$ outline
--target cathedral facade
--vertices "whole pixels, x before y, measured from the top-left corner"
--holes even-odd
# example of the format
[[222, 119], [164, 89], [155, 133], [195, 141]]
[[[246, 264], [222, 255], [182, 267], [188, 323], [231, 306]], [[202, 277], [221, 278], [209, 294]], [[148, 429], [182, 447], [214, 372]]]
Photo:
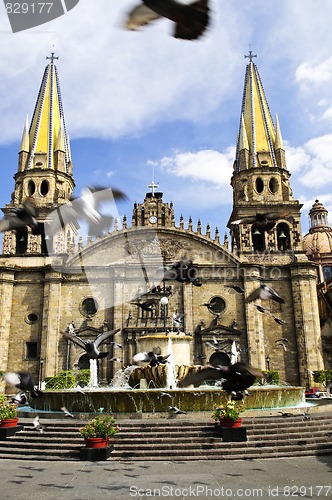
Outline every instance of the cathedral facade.
[[[103, 331], [119, 329], [115, 336], [100, 347], [111, 354], [99, 362], [99, 381], [108, 384], [118, 369], [131, 364], [142, 337], [155, 336], [155, 349], [159, 348], [158, 337], [169, 333], [190, 338], [190, 364], [207, 364], [214, 351], [210, 344], [216, 339], [228, 350], [235, 344], [241, 360], [263, 370], [279, 370], [281, 380], [294, 385], [311, 386], [311, 371], [324, 369], [316, 285], [316, 265], [307, 258], [303, 249], [300, 222], [301, 206], [292, 193], [278, 118], [273, 122], [258, 70], [251, 55], [246, 68], [239, 130], [231, 184], [233, 188], [233, 208], [228, 225], [230, 236], [220, 242], [218, 229], [212, 236], [209, 226], [203, 230], [199, 221], [195, 226], [190, 218], [186, 228], [182, 216], [177, 224], [172, 203], [165, 201], [153, 182], [141, 203], [134, 204], [130, 220], [115, 221], [114, 228], [95, 238], [88, 236], [86, 244], [78, 237], [79, 223], [71, 223], [48, 240], [47, 223], [49, 214], [69, 201], [75, 186], [69, 141], [65, 123], [57, 69], [53, 53], [44, 72], [32, 120], [24, 128], [11, 201], [2, 209], [5, 215], [21, 205], [27, 197], [32, 197], [37, 207], [40, 232], [36, 235], [29, 229], [4, 232], [2, 253], [0, 257], [0, 369], [4, 371], [30, 371], [38, 382], [65, 369], [88, 367], [85, 351], [70, 342], [63, 335], [71, 323], [76, 334], [85, 340], [93, 340]], [[193, 260], [201, 286], [160, 278], [160, 269], [184, 258]], [[245, 298], [263, 282], [273, 288], [284, 300], [283, 305], [272, 300], [245, 303]], [[267, 231], [252, 222], [252, 217], [274, 212], [274, 223]]]

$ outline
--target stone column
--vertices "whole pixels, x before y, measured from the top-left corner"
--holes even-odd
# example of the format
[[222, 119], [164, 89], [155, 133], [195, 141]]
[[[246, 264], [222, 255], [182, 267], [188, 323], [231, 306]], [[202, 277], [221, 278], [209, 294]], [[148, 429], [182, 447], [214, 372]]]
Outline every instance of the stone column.
[[[266, 370], [265, 349], [265, 345], [263, 327], [263, 320], [262, 313], [260, 313], [252, 303], [248, 304], [245, 304], [245, 309], [247, 332], [248, 356], [250, 366], [251, 365], [262, 370]], [[259, 279], [260, 275], [259, 269], [254, 268], [244, 269], [244, 281], [245, 297], [260, 286], [261, 282]], [[258, 301], [254, 304], [261, 304]]]
[[44, 293], [44, 303], [42, 329], [41, 350], [41, 359], [43, 362], [44, 369], [43, 377], [54, 376], [59, 370], [59, 349], [60, 329], [61, 307], [61, 273], [60, 273], [51, 269], [45, 272]]
[[292, 288], [294, 307], [295, 333], [297, 342], [300, 382], [303, 387], [311, 386], [313, 382], [312, 377], [310, 372], [324, 369], [318, 303], [316, 284], [316, 270], [314, 266], [309, 263], [305, 265], [291, 268], [292, 284]]
[[2, 270], [0, 273], [0, 366], [1, 370], [7, 371], [8, 367], [9, 341], [11, 321], [12, 307], [14, 276], [14, 270]]

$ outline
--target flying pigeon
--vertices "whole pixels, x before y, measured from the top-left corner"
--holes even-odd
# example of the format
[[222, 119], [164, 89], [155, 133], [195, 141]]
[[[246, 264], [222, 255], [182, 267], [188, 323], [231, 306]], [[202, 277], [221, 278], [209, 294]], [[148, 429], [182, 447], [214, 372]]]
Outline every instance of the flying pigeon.
[[172, 323], [173, 327], [178, 329], [179, 330], [183, 325], [183, 314], [175, 313], [173, 313], [172, 318]]
[[27, 402], [27, 398], [25, 393], [24, 392], [20, 392], [11, 398], [11, 402], [12, 404], [21, 405], [25, 405]]
[[288, 342], [290, 341], [286, 338], [282, 337], [283, 338], [280, 338], [274, 341], [277, 343], [278, 342]]
[[245, 291], [241, 286], [237, 285], [226, 285], [227, 288], [230, 288], [234, 290], [238, 293], [242, 293], [241, 294], [245, 292]]
[[74, 418], [74, 415], [69, 412], [66, 407], [61, 407], [61, 410], [67, 418], [68, 417]]
[[169, 354], [165, 356], [155, 354], [153, 351], [149, 351], [151, 352], [140, 352], [133, 356], [133, 360], [135, 363], [138, 362], [146, 362], [150, 364], [151, 367], [156, 366], [160, 364], [165, 364], [163, 363], [168, 362], [167, 358], [171, 355]]
[[165, 281], [169, 280], [173, 280], [177, 281], [181, 283], [191, 283], [198, 287], [202, 286], [202, 282], [196, 277], [197, 269], [193, 264], [191, 259], [182, 259], [181, 261], [173, 263], [170, 267], [165, 269], [163, 278]]
[[259, 305], [255, 305], [255, 306], [259, 312], [264, 313], [266, 313], [271, 314], [269, 309]]
[[77, 223], [77, 220], [83, 220], [87, 221], [89, 225], [88, 234], [92, 236], [102, 235], [103, 231], [110, 227], [114, 220], [113, 215], [102, 215], [99, 211], [99, 206], [104, 202], [111, 202], [114, 200], [122, 200], [126, 199], [126, 195], [121, 191], [116, 189], [103, 187], [85, 187], [81, 192], [81, 197], [77, 199], [74, 195], [70, 197], [70, 203], [66, 203], [58, 207], [50, 214], [46, 220], [45, 229], [46, 233], [51, 239], [59, 229], [64, 229], [70, 223]]
[[284, 351], [287, 351], [287, 348], [285, 343], [281, 342], [282, 343], [276, 344], [281, 347], [282, 347]]
[[42, 425], [41, 425], [39, 421], [39, 417], [38, 415], [34, 418], [33, 423], [34, 429], [40, 432], [40, 433], [44, 433], [44, 429]]
[[122, 361], [121, 358], [117, 357], [113, 357], [108, 360], [111, 362], [120, 362]]
[[42, 397], [42, 392], [35, 386], [32, 375], [27, 372], [19, 372], [15, 373], [11, 372], [7, 372], [3, 374], [3, 376], [6, 382], [20, 389], [24, 392], [28, 390], [33, 398], [38, 398]]
[[177, 414], [187, 414], [187, 412], [178, 408], [179, 407], [173, 406], [169, 406], [169, 411], [173, 413], [174, 415]]
[[109, 343], [114, 346], [116, 348], [121, 348], [122, 350], [123, 346], [118, 343], [114, 341], [113, 341]]
[[267, 285], [263, 283], [261, 283], [261, 285], [250, 294], [249, 295], [245, 300], [246, 304], [254, 301], [258, 299], [265, 300], [271, 299], [279, 303], [285, 303], [284, 299], [279, 296], [272, 288]]
[[67, 332], [63, 333], [65, 337], [86, 351], [86, 353], [90, 359], [98, 359], [103, 358], [108, 356], [109, 352], [100, 352], [98, 348], [104, 341], [113, 335], [117, 333], [121, 329], [115, 329], [99, 334], [94, 341], [86, 341], [74, 334]]
[[142, 310], [150, 312], [154, 311], [155, 306], [158, 301], [158, 299], [152, 298], [150, 299], [149, 299], [144, 302], [130, 302], [135, 305], [136, 305], [142, 309]]
[[131, 30], [136, 30], [149, 23], [162, 17], [169, 19], [175, 23], [174, 37], [179, 39], [194, 40], [198, 38], [203, 34], [207, 27], [209, 22], [209, 11], [208, 0], [199, 0], [187, 5], [174, 0], [141, 0], [144, 2], [137, 6], [129, 13], [125, 24], [125, 28]]
[[281, 325], [285, 324], [287, 322], [283, 320], [282, 319], [277, 317], [273, 315], [272, 315], [275, 322], [276, 322]]
[[230, 222], [235, 225], [242, 224], [253, 224], [252, 228], [254, 231], [257, 230], [262, 233], [269, 231], [273, 228], [278, 220], [287, 218], [288, 213], [279, 213], [274, 212], [270, 213], [258, 213], [253, 216], [249, 216]]
[[170, 394], [165, 392], [161, 392], [160, 395], [162, 397], [167, 397], [172, 398], [175, 397]]
[[0, 232], [8, 231], [11, 230], [22, 229], [26, 227], [30, 227], [31, 229], [35, 229], [38, 227], [38, 223], [35, 218], [37, 214], [36, 206], [34, 200], [29, 197], [24, 202], [22, 207], [16, 209], [12, 212], [9, 212], [0, 222]]
[[256, 378], [262, 378], [264, 377], [263, 373], [259, 370], [250, 366], [245, 365], [241, 363], [237, 363], [227, 366], [211, 367], [203, 368], [196, 372], [189, 372], [185, 378], [178, 382], [178, 387], [184, 387], [193, 384], [197, 386], [201, 385], [201, 383], [207, 380], [218, 380], [225, 379], [222, 383], [222, 388], [230, 394], [234, 393], [238, 395], [238, 399], [242, 399], [244, 391], [252, 385]]

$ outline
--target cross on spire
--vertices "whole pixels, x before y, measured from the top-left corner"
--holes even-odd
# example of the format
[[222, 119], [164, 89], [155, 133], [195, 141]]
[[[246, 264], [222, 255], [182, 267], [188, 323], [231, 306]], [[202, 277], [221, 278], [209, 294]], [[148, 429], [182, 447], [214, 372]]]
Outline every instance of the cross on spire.
[[147, 186], [150, 190], [151, 188], [152, 193], [152, 196], [156, 195], [155, 194], [155, 188], [157, 188], [160, 186], [154, 182], [154, 181], [153, 179], [152, 183]]
[[59, 57], [55, 56], [53, 51], [51, 54], [51, 56], [47, 56], [46, 59], [50, 59], [52, 65], [52, 63], [53, 63], [55, 59], [59, 59]]
[[249, 50], [249, 55], [244, 55], [245, 58], [249, 58], [249, 62], [252, 62], [253, 58], [255, 58], [256, 57], [257, 59], [257, 54], [254, 55], [252, 52], [252, 50]]

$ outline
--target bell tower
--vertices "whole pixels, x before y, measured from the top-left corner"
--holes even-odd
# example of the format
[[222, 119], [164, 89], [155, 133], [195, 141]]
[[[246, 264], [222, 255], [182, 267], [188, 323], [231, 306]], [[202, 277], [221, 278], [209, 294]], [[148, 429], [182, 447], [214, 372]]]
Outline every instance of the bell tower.
[[[285, 152], [278, 118], [273, 122], [272, 118], [258, 70], [253, 61], [256, 56], [250, 50], [248, 55], [244, 57], [249, 59], [246, 69], [239, 130], [237, 141], [236, 152], [231, 183], [233, 190], [233, 209], [228, 225], [231, 234], [232, 248], [240, 253], [267, 252], [303, 251], [301, 243], [300, 210], [302, 206], [294, 199], [290, 185], [290, 174], [286, 166]], [[277, 221], [273, 228], [268, 231], [261, 231], [253, 224], [246, 223], [245, 218], [268, 213], [276, 214]], [[236, 220], [244, 220], [238, 224], [231, 223]]]
[[132, 218], [132, 225], [138, 227], [142, 226], [155, 227], [171, 227], [175, 225], [173, 203], [171, 202], [170, 204], [163, 202], [163, 192], [156, 191], [160, 186], [153, 181], [147, 187], [152, 191], [147, 193], [143, 203], [139, 204], [135, 203]]
[[[37, 234], [33, 234], [30, 229], [25, 228], [19, 231], [6, 231], [3, 238], [3, 253], [12, 255], [37, 254], [47, 254], [47, 248], [45, 238], [44, 223], [48, 214], [58, 206], [68, 201], [75, 185], [73, 177], [69, 139], [66, 128], [59, 79], [57, 68], [54, 61], [59, 58], [52, 54], [45, 59], [49, 60], [45, 69], [30, 125], [26, 117], [18, 158], [18, 171], [14, 176], [15, 184], [11, 202], [2, 209], [5, 214], [21, 206], [27, 197], [31, 197], [35, 203], [37, 210], [37, 218], [39, 225]], [[76, 228], [68, 228], [65, 239], [62, 234], [54, 237], [60, 241], [55, 243], [59, 252], [67, 252], [67, 240], [72, 242], [76, 235]]]

